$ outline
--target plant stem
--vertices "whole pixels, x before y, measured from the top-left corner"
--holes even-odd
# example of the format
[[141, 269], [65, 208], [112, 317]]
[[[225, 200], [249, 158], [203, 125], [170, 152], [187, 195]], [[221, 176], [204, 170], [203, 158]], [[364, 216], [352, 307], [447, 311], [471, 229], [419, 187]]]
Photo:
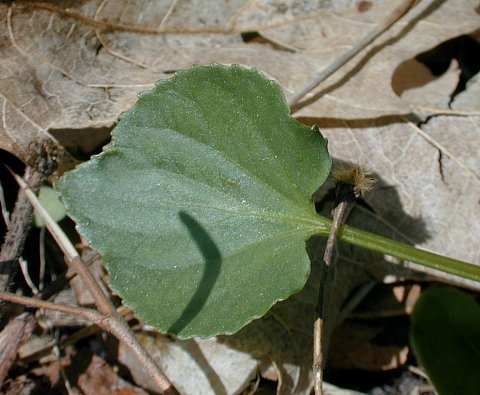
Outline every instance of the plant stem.
[[[144, 367], [150, 375], [158, 381], [158, 368], [155, 363], [148, 363], [151, 357], [141, 345], [123, 318], [119, 319], [120, 315], [117, 311], [113, 317], [109, 316], [107, 317], [95, 310], [78, 307], [60, 305], [54, 303], [27, 297], [20, 296], [6, 292], [0, 292], [0, 300], [3, 300], [31, 307], [48, 309], [83, 318], [98, 326], [107, 332], [122, 340], [129, 346], [131, 350], [144, 365]], [[178, 394], [171, 383], [166, 387], [164, 382], [161, 388], [163, 394]]]
[[443, 256], [407, 245], [403, 243], [345, 225], [339, 228], [338, 235], [339, 239], [353, 245], [388, 255], [404, 260], [416, 263], [432, 269], [458, 276], [475, 281], [480, 282], [480, 267], [469, 263]]
[[39, 202], [36, 196], [19, 176], [14, 174], [16, 180], [23, 190], [32, 205], [45, 222], [45, 223], [55, 240], [66, 256], [68, 264], [82, 279], [86, 283], [87, 287], [91, 293], [100, 312], [107, 314], [115, 310], [114, 305], [102, 289], [90, 271], [83, 262], [75, 248], [70, 242], [57, 223], [52, 219], [48, 213]]
[[[339, 229], [338, 234], [338, 239], [353, 245], [401, 259], [410, 262], [418, 264], [433, 270], [453, 275], [465, 279], [480, 283], [480, 267], [476, 265], [430, 252], [378, 235], [346, 225], [342, 225]], [[325, 237], [329, 235], [328, 230], [332, 225], [332, 221], [324, 216], [319, 216], [319, 224], [317, 232], [314, 235]]]
[[333, 219], [324, 254], [322, 273], [321, 274], [314, 326], [314, 339], [313, 362], [314, 384], [314, 389], [315, 395], [323, 395], [323, 390], [322, 386], [323, 380], [323, 372], [324, 356], [322, 344], [324, 336], [324, 321], [325, 303], [328, 296], [328, 291], [325, 282], [332, 263], [332, 259], [338, 231], [347, 207], [347, 201], [341, 201], [334, 209], [332, 213]]

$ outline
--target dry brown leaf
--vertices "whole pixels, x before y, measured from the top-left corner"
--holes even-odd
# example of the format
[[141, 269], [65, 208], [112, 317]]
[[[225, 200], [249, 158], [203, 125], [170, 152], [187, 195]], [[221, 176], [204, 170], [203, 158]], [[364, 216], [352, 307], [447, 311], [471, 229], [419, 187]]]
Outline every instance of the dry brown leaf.
[[[431, 49], [443, 42], [457, 36], [472, 33], [478, 28], [477, 2], [473, 0], [457, 0], [453, 1], [421, 1], [403, 18], [376, 41], [364, 50], [354, 59], [307, 97], [308, 106], [299, 111], [297, 115], [349, 119], [364, 119], [396, 114], [415, 112], [417, 105], [437, 104], [436, 88], [428, 85], [408, 97], [400, 97], [394, 92], [393, 79], [397, 69], [423, 52]], [[273, 1], [253, 1], [250, 6], [238, 19], [239, 27], [247, 29], [251, 20], [256, 22], [261, 33], [274, 42], [297, 50], [304, 55], [317, 59], [313, 69], [303, 70], [299, 78], [284, 81], [281, 75], [276, 76], [284, 86], [287, 96], [291, 95], [316, 74], [355, 44], [399, 5], [391, 2], [372, 2], [367, 11], [359, 9], [357, 1], [327, 2], [312, 3], [306, 2], [282, 2], [282, 6]], [[415, 78], [418, 70], [411, 66], [407, 71], [409, 79]], [[272, 26], [262, 31], [262, 24]], [[443, 100], [443, 109], [448, 102]], [[321, 97], [311, 103], [312, 98]]]
[[[465, 90], [457, 95], [452, 104], [452, 108], [459, 112], [463, 110], [468, 112], [463, 115], [480, 115], [480, 77], [477, 73], [477, 75], [471, 79], [467, 85]], [[468, 114], [469, 110], [474, 114]]]
[[[50, 137], [55, 131], [67, 129], [71, 131], [112, 127], [120, 114], [133, 104], [139, 91], [150, 88], [156, 80], [169, 77], [172, 71], [188, 68], [193, 63], [238, 63], [259, 67], [278, 80], [290, 95], [373, 27], [394, 5], [375, 1], [366, 9], [353, 1], [320, 4], [237, 0], [232, 2], [213, 3], [201, 0], [188, 2], [166, 1], [160, 2], [144, 1], [124, 6], [122, 2], [92, 0], [72, 5], [64, 0], [54, 3], [13, 3], [0, 5], [2, 46], [0, 93], [3, 111], [0, 132], [0, 147], [26, 160], [28, 143]], [[431, 85], [404, 97], [397, 96], [392, 88], [392, 77], [398, 68], [421, 52], [427, 50], [452, 37], [471, 32], [478, 27], [474, 0], [422, 2], [389, 32], [339, 72], [320, 89], [324, 96], [301, 110], [297, 115], [349, 119], [370, 118], [414, 111], [418, 105], [444, 108], [445, 97], [438, 99], [436, 92], [440, 89]], [[283, 48], [267, 44], [245, 43], [238, 33], [252, 30], [263, 32], [274, 42], [285, 44]], [[303, 46], [296, 53], [284, 48]], [[445, 84], [453, 84], [454, 74]]]
[[111, 366], [108, 365], [104, 359], [96, 355], [92, 355], [89, 363], [85, 370], [79, 374], [78, 379], [76, 384], [83, 394], [88, 395], [144, 395], [147, 393], [140, 388], [133, 386], [122, 379], [118, 375]]

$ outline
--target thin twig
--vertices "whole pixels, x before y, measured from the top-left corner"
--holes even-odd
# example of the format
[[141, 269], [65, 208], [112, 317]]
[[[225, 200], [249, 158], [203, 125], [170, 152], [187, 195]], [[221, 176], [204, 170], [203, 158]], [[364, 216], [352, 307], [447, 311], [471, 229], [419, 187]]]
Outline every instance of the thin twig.
[[10, 222], [10, 214], [7, 209], [4, 193], [3, 188], [1, 182], [0, 184], [0, 203], [2, 216], [6, 226], [8, 227], [8, 226]]
[[112, 302], [104, 292], [92, 274], [83, 263], [80, 256], [75, 248], [58, 224], [54, 221], [38, 200], [35, 194], [31, 191], [23, 180], [18, 175], [13, 174], [16, 181], [24, 191], [31, 204], [42, 218], [53, 237], [67, 258], [66, 261], [82, 279], [91, 293], [100, 312], [107, 315], [116, 309]]
[[324, 283], [327, 277], [327, 273], [331, 265], [334, 249], [335, 249], [337, 234], [347, 207], [347, 201], [341, 201], [334, 209], [332, 213], [333, 219], [329, 236], [327, 242], [324, 254], [322, 274], [320, 281], [320, 285], [316, 310], [316, 318], [314, 324], [314, 342], [313, 361], [314, 383], [314, 390], [316, 395], [323, 395], [322, 385], [323, 381], [323, 369], [324, 357], [322, 349], [324, 318], [324, 313], [327, 293], [327, 288]]
[[102, 317], [100, 322], [96, 322], [96, 315], [94, 321], [90, 320], [98, 325], [124, 343], [132, 350], [147, 371], [156, 382], [161, 392], [167, 394], [177, 394], [178, 392], [151, 356], [142, 346], [120, 314], [117, 311], [115, 307], [84, 263], [77, 251], [63, 231], [42, 206], [35, 195], [18, 175], [14, 174], [15, 179], [24, 191], [31, 204], [44, 221], [46, 226], [66, 256], [66, 261], [69, 267], [75, 271], [86, 284], [94, 299], [99, 312], [95, 312]]
[[21, 256], [18, 260], [19, 265], [25, 281], [27, 285], [30, 289], [34, 295], [38, 294], [39, 290], [31, 278], [29, 273], [28, 270], [28, 262], [22, 257]]
[[42, 226], [40, 230], [39, 241], [39, 259], [40, 263], [39, 272], [39, 283], [38, 287], [40, 291], [43, 290], [44, 286], [45, 274], [46, 267], [45, 246], [45, 226]]
[[[34, 315], [30, 312], [25, 312], [10, 321], [0, 334], [0, 354], [3, 358], [0, 362], [0, 388], [9, 370], [15, 359], [22, 344], [28, 340], [36, 327], [36, 321]], [[55, 294], [65, 286], [76, 274], [71, 268], [68, 271], [60, 276], [39, 293], [34, 296], [33, 299], [46, 300]], [[99, 326], [93, 325], [87, 328], [90, 332], [99, 330]], [[23, 361], [25, 364], [29, 361]]]
[[7, 292], [0, 292], [0, 299], [9, 302], [41, 309], [47, 309], [83, 318], [97, 325], [101, 326], [104, 316], [96, 310], [73, 306], [63, 305], [29, 297], [21, 296]]
[[398, 7], [383, 21], [375, 28], [365, 36], [355, 45], [343, 54], [332, 63], [321, 71], [318, 75], [311, 80], [292, 97], [289, 101], [289, 106], [291, 107], [297, 103], [302, 98], [335, 72], [358, 53], [369, 44], [389, 28], [404, 15], [408, 12], [408, 10], [412, 7], [416, 0], [406, 0]]
[[[76, 395], [77, 392], [73, 390], [68, 377], [63, 366], [61, 359], [61, 353], [60, 349], [58, 345], [58, 338], [53, 349], [53, 354], [55, 355], [59, 370], [68, 395]], [[55, 336], [58, 337], [58, 334]]]
[[[58, 344], [61, 348], [77, 343], [77, 342], [93, 335], [97, 333], [103, 329], [97, 325], [94, 324], [83, 327], [76, 332], [61, 340]], [[40, 349], [30, 354], [24, 355], [20, 358], [20, 362], [24, 364], [39, 360], [41, 358], [49, 355], [56, 344], [55, 343], [51, 343]], [[119, 313], [128, 321], [133, 318], [132, 312], [128, 309], [122, 306], [118, 308]]]
[[333, 219], [325, 250], [316, 309], [316, 315], [314, 325], [314, 347], [313, 356], [314, 390], [316, 395], [322, 395], [323, 391], [322, 387], [323, 379], [323, 366], [325, 358], [323, 345], [326, 344], [324, 333], [325, 311], [326, 302], [329, 296], [329, 290], [326, 283], [332, 263], [332, 259], [336, 243], [337, 235], [347, 208], [348, 202], [363, 197], [373, 190], [376, 180], [366, 171], [360, 166], [354, 164], [348, 167], [342, 166], [335, 166], [332, 168], [331, 175], [336, 184], [335, 194], [336, 193], [335, 207], [332, 212]]

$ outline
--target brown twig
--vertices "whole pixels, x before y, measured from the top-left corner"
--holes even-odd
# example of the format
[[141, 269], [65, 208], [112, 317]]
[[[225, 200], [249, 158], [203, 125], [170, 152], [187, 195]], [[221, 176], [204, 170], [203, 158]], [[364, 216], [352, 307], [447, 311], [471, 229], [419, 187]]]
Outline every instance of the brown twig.
[[[130, 347], [137, 357], [143, 364], [145, 368], [157, 382], [163, 394], [178, 394], [176, 390], [163, 373], [159, 371], [163, 378], [158, 377], [158, 368], [152, 358], [141, 345], [138, 341], [135, 336], [121, 316], [116, 310], [114, 315], [106, 316], [96, 310], [72, 306], [63, 305], [27, 297], [21, 296], [6, 292], [0, 292], [0, 300], [9, 301], [9, 302], [31, 307], [47, 309], [83, 318], [98, 326], [107, 332], [113, 335]], [[158, 383], [161, 378], [163, 384]]]
[[[34, 316], [31, 312], [24, 312], [9, 322], [5, 327], [0, 334], [0, 354], [2, 357], [0, 363], [0, 388], [8, 373], [18, 354], [20, 348], [24, 342], [28, 341], [36, 326], [36, 320]], [[71, 268], [63, 274], [37, 294], [32, 297], [36, 300], [46, 300], [61, 290], [76, 274]], [[99, 326], [94, 325], [89, 327], [82, 333], [84, 337], [101, 329]], [[34, 358], [25, 358], [22, 362], [27, 363]], [[66, 341], [61, 343], [67, 345], [69, 343]]]
[[359, 41], [351, 48], [340, 56], [332, 63], [325, 68], [315, 77], [311, 80], [292, 97], [289, 101], [289, 106], [291, 107], [295, 105], [299, 100], [325, 80], [374, 40], [388, 29], [404, 15], [405, 15], [414, 4], [416, 0], [406, 0], [398, 7], [383, 21]]
[[323, 365], [325, 360], [324, 349], [324, 345], [326, 341], [324, 334], [325, 308], [328, 297], [329, 290], [326, 283], [332, 264], [333, 255], [335, 248], [337, 236], [339, 230], [347, 208], [348, 202], [363, 197], [373, 190], [376, 180], [366, 171], [360, 165], [353, 165], [349, 166], [333, 166], [331, 175], [336, 184], [336, 197], [335, 206], [332, 212], [332, 223], [325, 249], [323, 261], [322, 274], [320, 280], [314, 327], [313, 374], [314, 372], [314, 389], [315, 395], [322, 395], [323, 391], [322, 387], [323, 381]]
[[23, 190], [32, 205], [45, 222], [48, 229], [66, 257], [67, 264], [79, 275], [86, 284], [96, 302], [97, 307], [101, 313], [108, 314], [116, 309], [109, 298], [104, 292], [90, 271], [85, 265], [75, 248], [70, 242], [68, 238], [63, 232], [59, 226], [50, 216], [40, 203], [36, 196], [22, 179], [15, 174], [12, 175]]
[[[36, 320], [34, 316], [31, 312], [27, 311], [16, 317], [7, 324], [0, 334], [0, 354], [2, 358], [0, 362], [0, 388], [8, 373], [18, 354], [20, 347], [29, 339], [35, 328], [36, 324]], [[59, 277], [47, 287], [33, 297], [33, 299], [40, 300], [46, 300], [62, 289], [76, 274], [73, 270], [69, 269], [68, 271]], [[98, 325], [89, 327], [90, 333], [92, 330], [99, 331]]]
[[8, 292], [0, 292], [0, 299], [9, 302], [31, 307], [47, 309], [80, 317], [100, 326], [104, 317], [103, 315], [95, 310], [72, 306], [68, 306], [28, 297], [16, 295]]
[[[63, 348], [69, 345], [75, 344], [79, 341], [98, 333], [103, 329], [96, 324], [92, 324], [87, 326], [83, 327], [76, 332], [72, 334], [65, 338], [63, 338], [57, 342], [49, 344], [40, 349], [34, 351], [30, 354], [24, 355], [18, 360], [22, 363], [29, 363], [35, 361], [37, 361], [41, 358], [49, 355], [53, 349], [53, 348], [57, 346]], [[128, 321], [133, 318], [132, 311], [122, 306], [117, 309], [124, 319]]]
[[324, 316], [326, 297], [327, 299], [327, 288], [325, 285], [325, 281], [332, 262], [333, 253], [335, 248], [337, 235], [340, 226], [347, 207], [347, 201], [341, 201], [334, 209], [332, 213], [333, 219], [324, 254], [322, 272], [316, 309], [316, 316], [314, 324], [314, 339], [313, 362], [314, 384], [314, 390], [316, 395], [323, 395], [322, 385], [323, 381], [323, 368], [324, 358], [322, 344], [323, 338]]
[[[94, 298], [97, 307], [99, 311], [89, 319], [85, 316], [81, 316], [95, 323], [127, 345], [137, 357], [147, 371], [156, 382], [161, 392], [167, 394], [174, 394], [179, 393], [153, 359], [141, 345], [123, 318], [117, 311], [109, 298], [104, 292], [90, 271], [86, 266], [78, 253], [68, 238], [57, 224], [40, 204], [35, 194], [31, 191], [23, 180], [15, 174], [14, 176], [17, 182], [21, 187], [32, 205], [45, 222], [46, 226], [66, 256], [66, 261], [69, 267], [74, 270], [85, 283]], [[88, 314], [93, 314], [89, 309], [77, 310], [81, 308], [76, 308], [76, 313], [87, 314], [85, 310], [89, 310]], [[35, 301], [35, 303], [47, 303], [49, 302]], [[97, 314], [102, 317], [99, 322]], [[67, 313], [72, 313], [72, 310], [68, 310]], [[66, 309], [63, 305], [62, 309]]]

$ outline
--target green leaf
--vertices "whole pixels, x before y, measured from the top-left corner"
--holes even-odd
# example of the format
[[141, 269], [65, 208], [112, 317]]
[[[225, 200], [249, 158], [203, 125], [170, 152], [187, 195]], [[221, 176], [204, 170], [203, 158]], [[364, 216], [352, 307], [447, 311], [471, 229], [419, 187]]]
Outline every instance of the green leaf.
[[111, 286], [141, 318], [165, 332], [173, 333], [183, 338], [194, 336], [208, 337], [223, 333], [233, 333], [252, 320], [263, 315], [275, 303], [302, 289], [309, 275], [310, 265], [304, 243], [312, 234], [328, 234], [328, 221], [316, 215], [310, 196], [327, 178], [331, 164], [325, 141], [318, 130], [300, 124], [291, 117], [280, 86], [253, 68], [214, 66], [194, 66], [191, 70], [177, 73], [173, 78], [158, 82], [153, 90], [140, 94], [137, 104], [123, 116], [104, 152], [66, 175], [57, 183], [67, 209], [80, 231], [102, 255], [111, 277]]
[[414, 352], [421, 365], [425, 368], [433, 384], [440, 395], [460, 394], [469, 395], [478, 395], [480, 387], [480, 306], [469, 296], [453, 288], [440, 287], [428, 289], [417, 302], [413, 311], [410, 338]]
[[[49, 214], [53, 220], [57, 222], [61, 220], [66, 216], [66, 212], [65, 208], [59, 199], [57, 192], [51, 188], [46, 186], [41, 186], [39, 193], [39, 201]], [[34, 210], [34, 225], [37, 227], [41, 227], [46, 226], [41, 216]]]

